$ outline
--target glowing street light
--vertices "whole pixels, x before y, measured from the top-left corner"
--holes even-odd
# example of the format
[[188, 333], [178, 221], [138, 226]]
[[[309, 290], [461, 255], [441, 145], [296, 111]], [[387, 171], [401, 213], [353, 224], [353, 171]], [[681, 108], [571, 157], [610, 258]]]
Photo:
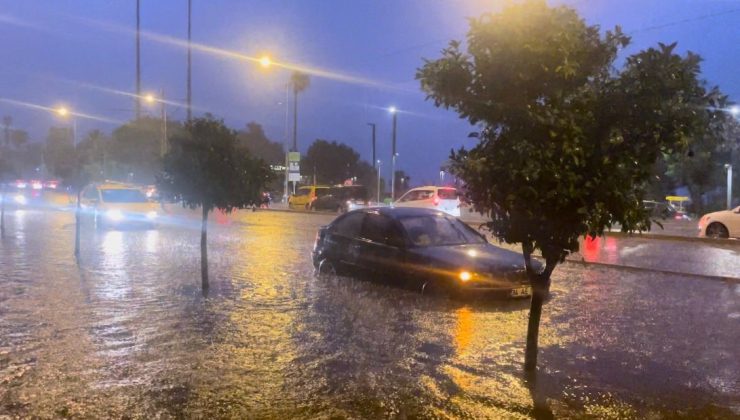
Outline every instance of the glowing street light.
[[272, 62], [270, 58], [271, 57], [264, 55], [266, 56], [262, 56], [259, 60], [260, 65], [264, 68], [267, 68], [271, 66]]
[[166, 102], [164, 98], [164, 91], [160, 89], [160, 93], [158, 97], [151, 93], [145, 95], [144, 99], [148, 104], [153, 105], [158, 102], [160, 103], [160, 116], [162, 123], [162, 135], [160, 143], [160, 154], [162, 157], [166, 153], [168, 146], [167, 123], [167, 117]]
[[74, 118], [74, 114], [70, 112], [68, 108], [64, 106], [61, 106], [55, 109], [56, 114], [65, 119], [68, 117], [71, 117], [72, 127], [73, 144], [76, 148], [77, 144], [77, 137], [76, 118]]

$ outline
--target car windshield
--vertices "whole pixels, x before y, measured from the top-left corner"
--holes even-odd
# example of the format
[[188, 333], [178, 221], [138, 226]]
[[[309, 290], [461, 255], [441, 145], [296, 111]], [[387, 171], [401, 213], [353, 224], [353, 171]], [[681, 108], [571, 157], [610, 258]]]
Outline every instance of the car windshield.
[[146, 196], [142, 191], [135, 189], [102, 189], [101, 192], [103, 201], [111, 203], [143, 203], [148, 201]]
[[401, 218], [400, 221], [407, 233], [410, 240], [413, 245], [422, 247], [431, 246], [443, 246], [467, 244], [478, 244], [487, 242], [471, 228], [458, 220], [449, 217], [430, 215], [424, 215], [422, 216], [413, 216]]
[[300, 188], [296, 191], [295, 196], [304, 196], [309, 195], [310, 191], [310, 189], [306, 188]]

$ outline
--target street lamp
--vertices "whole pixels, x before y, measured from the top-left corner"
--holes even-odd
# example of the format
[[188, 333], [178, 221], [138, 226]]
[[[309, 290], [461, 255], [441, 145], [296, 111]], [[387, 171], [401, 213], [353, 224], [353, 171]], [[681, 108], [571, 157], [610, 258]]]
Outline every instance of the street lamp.
[[724, 166], [727, 172], [727, 190], [726, 194], [727, 204], [727, 210], [732, 209], [732, 184], [733, 168], [732, 164], [725, 164]]
[[76, 148], [77, 144], [77, 136], [76, 119], [73, 114], [68, 108], [64, 106], [59, 106], [55, 111], [61, 118], [66, 119], [67, 117], [71, 117], [72, 127], [73, 144]]
[[382, 164], [381, 160], [377, 160], [375, 163], [377, 164], [377, 202], [379, 206], [380, 204], [380, 193], [381, 195], [380, 188], [381, 182], [380, 169], [382, 165]]
[[150, 93], [144, 96], [144, 99], [148, 104], [153, 105], [159, 102], [160, 104], [160, 116], [162, 123], [162, 137], [160, 143], [160, 154], [162, 157], [166, 153], [167, 145], [167, 113], [165, 104], [164, 93], [162, 88], [158, 97]]
[[372, 155], [373, 169], [376, 169], [376, 164], [375, 166], [376, 160], [376, 124], [374, 123], [368, 123], [366, 124], [372, 128]]
[[730, 114], [736, 117], [740, 116], [740, 106], [736, 105], [735, 105], [730, 108]]
[[396, 149], [397, 120], [397, 110], [394, 106], [390, 106], [389, 111], [393, 115], [392, 126], [392, 150], [391, 173], [391, 200], [395, 200], [395, 171], [397, 154]]
[[269, 56], [265, 55], [259, 59], [259, 61], [260, 65], [264, 68], [267, 68], [271, 66], [272, 64], [272, 62]]

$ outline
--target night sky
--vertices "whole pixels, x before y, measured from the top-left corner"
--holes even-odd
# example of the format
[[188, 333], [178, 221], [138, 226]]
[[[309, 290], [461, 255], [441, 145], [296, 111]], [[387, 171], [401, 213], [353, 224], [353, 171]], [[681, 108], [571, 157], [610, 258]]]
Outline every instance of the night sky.
[[[275, 61], [331, 73], [330, 77], [313, 75], [310, 88], [299, 99], [299, 150], [304, 151], [315, 138], [342, 141], [357, 149], [368, 162], [371, 157], [369, 121], [378, 123], [378, 157], [389, 174], [391, 119], [385, 108], [394, 105], [402, 110], [398, 121], [399, 167], [411, 174], [413, 185], [435, 181], [449, 150], [474, 141], [466, 137], [471, 128], [451, 111], [439, 110], [426, 100], [413, 76], [423, 57], [435, 58], [450, 39], [463, 39], [467, 26], [466, 18], [499, 8], [503, 1], [461, 0], [193, 0], [193, 42], [255, 58], [267, 52]], [[78, 118], [78, 137], [95, 127], [110, 132], [116, 124], [133, 118], [133, 99], [111, 91], [135, 92], [135, 0], [0, 0], [0, 35], [3, 51], [0, 69], [0, 115], [12, 115], [15, 127], [27, 130], [34, 141], [43, 141], [50, 126], [67, 124], [47, 111], [9, 103], [7, 99], [51, 107], [64, 104], [76, 112], [98, 116], [111, 121]], [[657, 43], [678, 41], [678, 50], [691, 50], [703, 56], [704, 77], [737, 101], [740, 96], [740, 0], [574, 0], [564, 2], [575, 7], [588, 22], [608, 29], [618, 24], [634, 38], [625, 55]], [[196, 50], [193, 54], [193, 100], [196, 115], [207, 111], [225, 119], [230, 126], [241, 129], [249, 121], [261, 122], [272, 141], [285, 140], [285, 84], [291, 71], [277, 67], [265, 70], [256, 63], [225, 54]], [[142, 37], [142, 91], [163, 91], [170, 101], [185, 102], [186, 50], [177, 42], [168, 42], [161, 37]], [[186, 40], [186, 0], [141, 0], [142, 31]], [[168, 108], [172, 118], [184, 119], [186, 110], [173, 105]], [[158, 116], [158, 110], [144, 107], [145, 112]]]

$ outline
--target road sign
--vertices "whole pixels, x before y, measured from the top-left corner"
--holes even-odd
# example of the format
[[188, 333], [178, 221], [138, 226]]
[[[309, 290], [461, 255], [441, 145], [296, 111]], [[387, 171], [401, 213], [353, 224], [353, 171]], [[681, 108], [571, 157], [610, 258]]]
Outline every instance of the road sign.
[[300, 171], [300, 152], [288, 152], [288, 180], [292, 182], [297, 182], [301, 180]]

